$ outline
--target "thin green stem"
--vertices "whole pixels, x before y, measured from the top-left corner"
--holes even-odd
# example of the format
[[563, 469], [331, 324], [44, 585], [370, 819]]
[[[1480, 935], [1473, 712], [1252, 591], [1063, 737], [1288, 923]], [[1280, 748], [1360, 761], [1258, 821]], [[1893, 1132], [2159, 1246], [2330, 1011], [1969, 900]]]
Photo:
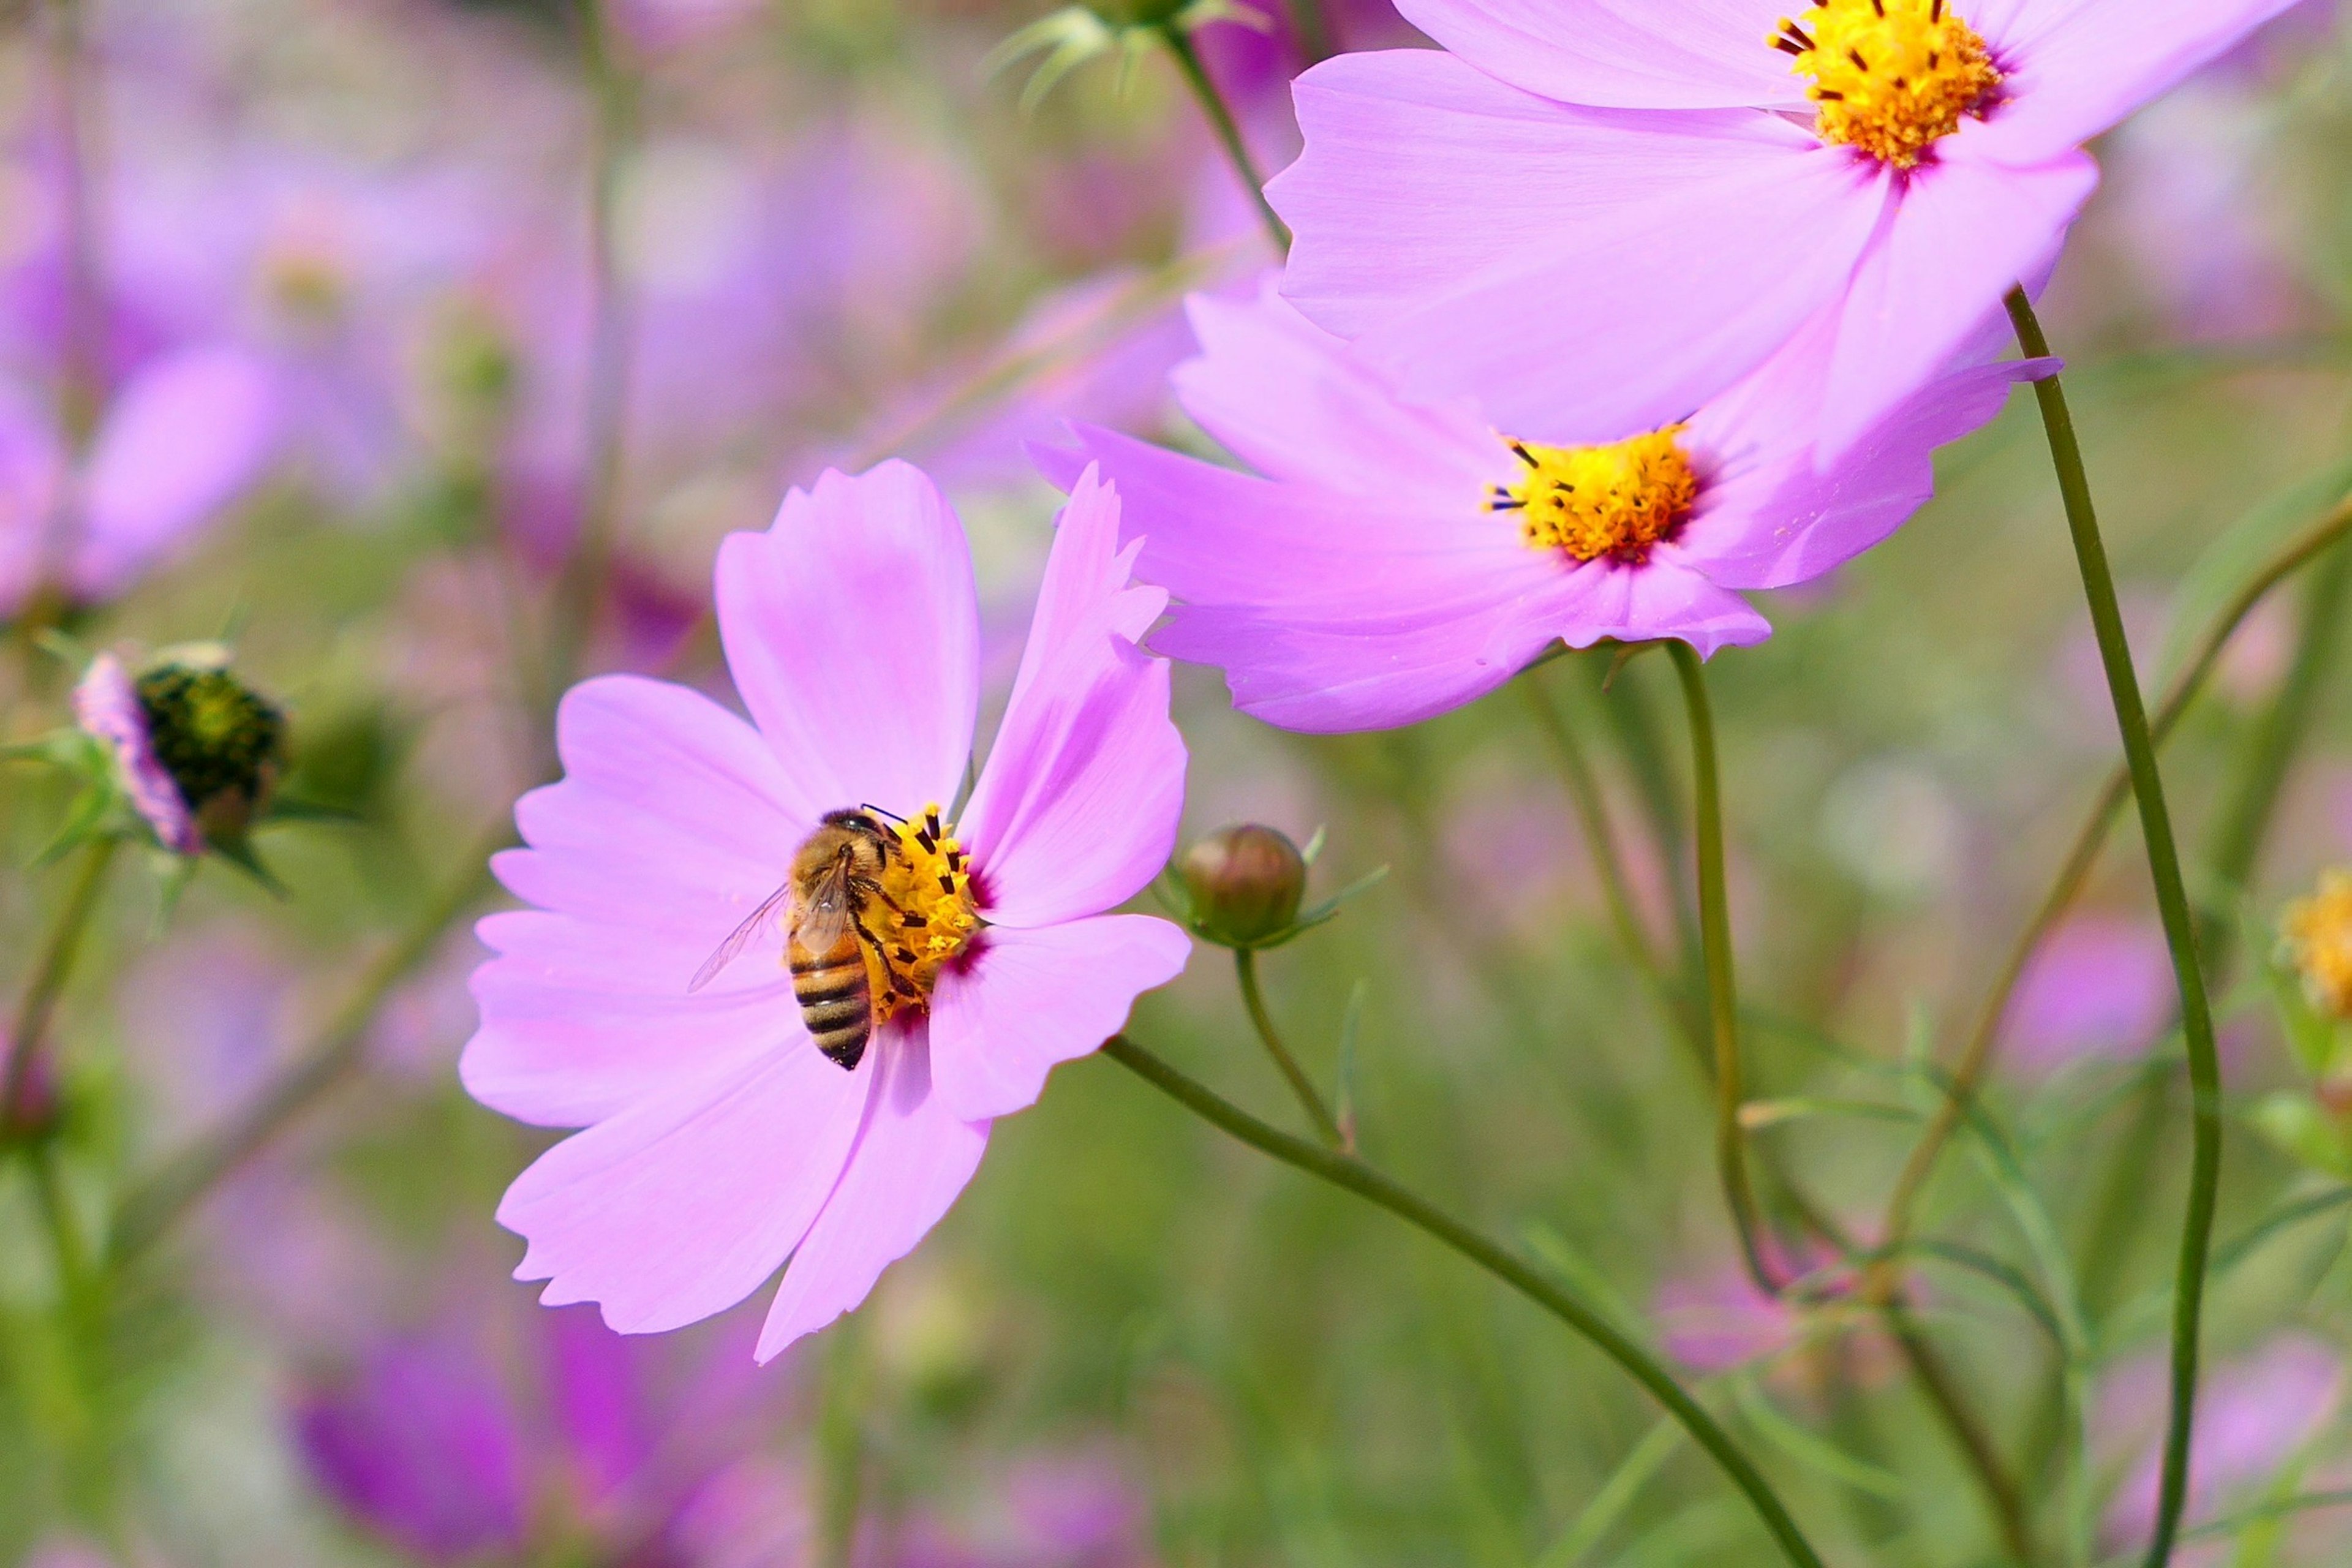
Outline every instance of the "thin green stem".
[[1381, 1206], [1515, 1289], [1587, 1340], [1650, 1393], [1717, 1463], [1748, 1500], [1789, 1561], [1804, 1568], [1822, 1568], [1822, 1563], [1768, 1481], [1713, 1416], [1650, 1353], [1614, 1328], [1607, 1320], [1525, 1262], [1356, 1158], [1325, 1150], [1260, 1121], [1130, 1040], [1116, 1036], [1102, 1046], [1104, 1053], [1228, 1134], [1272, 1157]]
[[602, 0], [577, 0], [583, 78], [593, 113], [589, 205], [589, 279], [593, 315], [584, 404], [587, 468], [579, 532], [557, 588], [541, 706], [547, 713], [581, 668], [614, 554], [623, 469], [631, 362], [631, 316], [617, 257], [616, 220], [622, 167], [635, 136], [635, 85], [615, 58], [615, 42]]
[[1734, 962], [1729, 921], [1719, 771], [1714, 727], [1702, 660], [1688, 644], [1675, 640], [1667, 644], [1684, 696], [1691, 736], [1699, 911], [1715, 1064], [1716, 1150], [1720, 1177], [1749, 1275], [1761, 1291], [1776, 1296], [1780, 1287], [1762, 1255], [1758, 1209], [1747, 1162], [1746, 1134], [1738, 1118], [1744, 1094]]
[[1181, 26], [1171, 23], [1158, 29], [1168, 49], [1200, 105], [1235, 174], [1250, 195], [1278, 255], [1287, 255], [1293, 236], [1265, 194], [1265, 183], [1231, 110], [1206, 71], [1193, 42]]
[[[1969, 1034], [1949, 1075], [1949, 1089], [1895, 1180], [1880, 1230], [1888, 1244], [1899, 1242], [1910, 1231], [1916, 1203], [1963, 1117], [1966, 1104], [1991, 1066], [2011, 998], [2032, 956], [2078, 899], [2097, 864], [2112, 823], [2132, 788], [2129, 764], [2119, 760], [2104, 782], [2042, 901], [2009, 949], [1993, 982], [1977, 1010]], [[2168, 738], [2249, 616], [2277, 587], [2352, 532], [2352, 502], [2339, 507], [2270, 559], [2212, 620], [2167, 692], [2152, 723], [2153, 737], [2159, 746]]]
[[112, 1231], [111, 1253], [118, 1261], [132, 1258], [152, 1245], [175, 1222], [344, 1079], [360, 1062], [377, 1016], [390, 994], [435, 952], [448, 927], [474, 905], [489, 886], [488, 858], [512, 840], [503, 821], [466, 851], [456, 873], [397, 939], [362, 971], [350, 995], [330, 1018], [310, 1049], [231, 1123], [170, 1160], [127, 1194]]
[[1346, 1137], [1315, 1084], [1283, 1042], [1263, 998], [1256, 970], [1255, 952], [1243, 947], [1234, 951], [1237, 979], [1244, 1005], [1257, 1035], [1325, 1144], [1336, 1150], [1345, 1147]]
[[0, 1131], [17, 1125], [37, 1055], [46, 1048], [46, 1037], [58, 1000], [70, 973], [118, 844], [116, 838], [106, 837], [93, 840], [82, 854], [79, 869], [36, 962], [16, 1010], [8, 1040], [0, 1043], [7, 1051], [5, 1076], [0, 1076]]
[[[2169, 1415], [2155, 1529], [2145, 1560], [2147, 1568], [2162, 1568], [2169, 1562], [2187, 1494], [2197, 1384], [2205, 1274], [2218, 1194], [2221, 1152], [2220, 1078], [2212, 1020], [2196, 947], [2196, 920], [2186, 889], [2151, 732], [2078, 444], [2060, 380], [2053, 374], [2034, 384], [2140, 816], [2151, 877], [2179, 987], [2192, 1093], [2192, 1153], [2189, 1192], [2175, 1287]], [[2007, 298], [2020, 344], [2028, 357], [2047, 357], [2050, 346], [2021, 287]]]
[[56, 1258], [60, 1295], [69, 1312], [78, 1314], [89, 1298], [90, 1275], [89, 1253], [77, 1226], [58, 1165], [54, 1141], [44, 1141], [24, 1151], [37, 1205]]

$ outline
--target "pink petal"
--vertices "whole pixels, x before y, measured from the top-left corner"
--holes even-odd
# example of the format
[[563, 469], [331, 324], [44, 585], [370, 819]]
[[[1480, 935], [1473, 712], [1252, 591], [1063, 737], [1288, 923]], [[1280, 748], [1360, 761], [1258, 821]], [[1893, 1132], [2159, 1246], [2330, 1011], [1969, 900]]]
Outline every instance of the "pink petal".
[[731, 534], [720, 547], [715, 575], [718, 615], [730, 668], [743, 700], [796, 786], [795, 796], [829, 810], [871, 804], [907, 815], [953, 799], [966, 769], [978, 697], [977, 602], [970, 555], [961, 523], [928, 478], [908, 464], [890, 460], [855, 479], [829, 470], [810, 492], [793, 489], [768, 532]]
[[34, 590], [42, 573], [45, 539], [54, 521], [66, 469], [64, 449], [53, 419], [14, 388], [0, 384], [0, 620], [15, 616]]
[[1279, 294], [1271, 278], [1246, 301], [1197, 294], [1187, 302], [1190, 319], [1203, 353], [1176, 367], [1171, 379], [1185, 411], [1224, 447], [1271, 479], [1318, 484], [1335, 490], [1454, 509], [1479, 494], [1500, 453], [1500, 442], [1470, 404], [1438, 408], [1412, 405], [1400, 399], [1391, 379], [1349, 351], [1347, 342], [1310, 322]]
[[1021, 678], [959, 828], [981, 879], [987, 918], [1000, 925], [1037, 927], [1098, 912], [1132, 898], [1165, 865], [1178, 830], [1186, 762], [1183, 742], [1170, 719], [1167, 664], [1146, 657], [1132, 641], [1166, 602], [1163, 592], [1126, 588], [1128, 555], [1112, 557], [1120, 521], [1116, 495], [1083, 476], [1062, 518]]
[[1024, 1109], [1039, 1098], [1051, 1068], [1090, 1053], [1124, 1025], [1135, 996], [1172, 980], [1185, 967], [1192, 943], [1181, 928], [1151, 917], [1122, 915], [1093, 918], [1038, 930], [992, 929], [971, 965], [943, 976], [933, 996], [930, 1023], [931, 1058], [939, 1097], [957, 1116], [983, 1121]]
[[2011, 168], [1985, 159], [1976, 133], [1986, 129], [1972, 122], [1939, 144], [1940, 160], [1908, 182], [1892, 224], [1864, 257], [1843, 302], [1822, 417], [1822, 462], [1832, 462], [1951, 362], [2006, 292], [2049, 254], [2096, 185], [2097, 168], [2085, 154], [2071, 153], [2031, 169]]
[[1519, 92], [1443, 55], [1400, 51], [1341, 57], [1308, 72], [1297, 89], [1307, 152], [1269, 189], [1297, 237], [1284, 291], [1309, 316], [1401, 376], [1402, 389], [1418, 402], [1475, 395], [1493, 422], [1517, 437], [1563, 445], [1601, 444], [1679, 419], [1757, 366], [1844, 287], [1887, 205], [1892, 180], [1780, 117], [1754, 111], [1637, 112], [1569, 108]]
[[1598, 561], [1580, 565], [1571, 575], [1577, 594], [1563, 612], [1569, 624], [1560, 634], [1569, 646], [1581, 647], [1607, 638], [1631, 642], [1673, 638], [1689, 643], [1705, 658], [1727, 646], [1752, 646], [1769, 638], [1770, 624], [1743, 600], [1685, 563], [1672, 546], [1661, 546], [1641, 565]]
[[461, 1060], [461, 1074], [478, 1100], [524, 1120], [574, 1126], [611, 1114], [680, 1073], [726, 1069], [748, 1048], [772, 1042], [792, 1014], [787, 987], [773, 963], [781, 939], [771, 933], [701, 996], [688, 997], [686, 987], [705, 959], [783, 881], [793, 850], [814, 824], [757, 731], [709, 700], [684, 688], [626, 675], [585, 681], [563, 699], [556, 727], [565, 778], [519, 801], [517, 822], [529, 847], [499, 855], [493, 868], [511, 891], [547, 912], [490, 916], [480, 933], [499, 954], [476, 973], [483, 1022]]
[[499, 1222], [530, 1241], [516, 1278], [549, 1280], [544, 1305], [597, 1300], [608, 1326], [622, 1332], [660, 1331], [683, 1326], [731, 1307], [761, 1286], [807, 1234], [839, 1175], [879, 1069], [845, 1073], [803, 1040], [768, 1054], [716, 1085], [700, 1083], [627, 1110], [556, 1145], [517, 1178], [499, 1208]]
[[919, 1028], [888, 1034], [868, 1053], [877, 1082], [846, 1166], [787, 1269], [754, 1352], [763, 1364], [803, 1336], [862, 1303], [885, 1268], [911, 1250], [945, 1213], [975, 1173], [986, 1145], [989, 1123], [957, 1118], [932, 1091], [928, 1042]]
[[1996, 117], [2021, 145], [2055, 154], [2103, 133], [2235, 46], [2263, 24], [2292, 8], [2299, 0], [2015, 0], [2013, 16], [1987, 37], [1997, 39], [2000, 59], [2011, 73], [2010, 100]]
[[1788, 69], [1790, 61], [1766, 43], [1779, 19], [1800, 7], [1785, 0], [1398, 0], [1398, 12], [1443, 47], [1490, 75], [1518, 88], [1567, 102], [1633, 109], [1684, 109], [1803, 106], [1803, 86]]
[[183, 351], [145, 366], [118, 393], [96, 435], [84, 481], [84, 536], [79, 542], [73, 571], [76, 591], [95, 599], [119, 593], [139, 571], [202, 524], [257, 477], [276, 444], [279, 423], [274, 383], [263, 363], [239, 351], [215, 348]]
[[1181, 659], [1223, 668], [1237, 709], [1273, 725], [1303, 732], [1329, 733], [1390, 728], [1420, 721], [1483, 696], [1513, 677], [1557, 635], [1559, 601], [1568, 590], [1563, 576], [1546, 594], [1480, 606], [1439, 605], [1380, 619], [1335, 616], [1308, 619], [1289, 606], [1185, 605], [1153, 639], [1155, 648]]

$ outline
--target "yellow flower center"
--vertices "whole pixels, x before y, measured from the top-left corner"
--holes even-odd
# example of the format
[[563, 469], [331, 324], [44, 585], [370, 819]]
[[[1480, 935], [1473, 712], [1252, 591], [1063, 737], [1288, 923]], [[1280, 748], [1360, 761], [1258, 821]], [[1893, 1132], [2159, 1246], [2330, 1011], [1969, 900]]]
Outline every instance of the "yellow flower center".
[[1793, 73], [1813, 80], [1807, 95], [1819, 105], [1816, 131], [1826, 143], [1848, 145], [1898, 169], [1914, 168], [1935, 142], [1957, 131], [1965, 116], [1979, 112], [2003, 79], [1979, 33], [1957, 15], [1950, 0], [1817, 0], [1800, 20], [1782, 19], [1770, 43], [1794, 58]]
[[2314, 1003], [2339, 1019], [2352, 1020], [2352, 873], [2339, 870], [2324, 874], [2315, 895], [2288, 906], [2282, 923], [2287, 954], [2299, 971]]
[[1684, 426], [1677, 425], [1609, 446], [1570, 448], [1516, 442], [1509, 444], [1526, 469], [1515, 484], [1496, 487], [1489, 509], [1520, 513], [1523, 538], [1533, 549], [1563, 551], [1580, 563], [1608, 557], [1633, 564], [1646, 560], [1651, 547], [1667, 536], [1696, 502], [1699, 481], [1677, 439]]
[[[974, 906], [969, 859], [936, 803], [930, 805], [918, 816], [895, 826], [901, 852], [878, 877], [881, 891], [860, 914], [864, 924], [877, 938], [880, 948], [863, 947], [877, 1020], [927, 1002], [941, 969], [963, 952], [982, 922]], [[890, 984], [887, 967], [910, 984], [918, 995], [910, 997]]]

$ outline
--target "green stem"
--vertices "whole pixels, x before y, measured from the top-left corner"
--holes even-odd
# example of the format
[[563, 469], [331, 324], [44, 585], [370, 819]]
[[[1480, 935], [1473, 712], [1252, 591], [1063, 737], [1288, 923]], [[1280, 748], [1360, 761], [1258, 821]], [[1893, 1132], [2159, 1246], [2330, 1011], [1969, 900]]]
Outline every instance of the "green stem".
[[1684, 694], [1691, 737], [1700, 926], [1714, 1048], [1716, 1110], [1715, 1140], [1719, 1173], [1748, 1272], [1760, 1291], [1776, 1296], [1780, 1289], [1762, 1254], [1757, 1205], [1747, 1162], [1746, 1136], [1738, 1118], [1744, 1094], [1733, 950], [1730, 931], [1719, 773], [1714, 728], [1702, 659], [1688, 644], [1674, 640], [1667, 645]]
[[37, 1057], [47, 1047], [45, 1038], [57, 1002], [68, 977], [119, 841], [108, 836], [92, 841], [82, 857], [81, 866], [37, 960], [16, 1014], [8, 1040], [5, 1077], [0, 1077], [0, 1131], [14, 1128], [18, 1122]]
[[71, 1315], [78, 1316], [89, 1299], [90, 1275], [89, 1256], [73, 1216], [58, 1165], [54, 1141], [45, 1141], [26, 1150], [26, 1162], [37, 1205], [57, 1260], [60, 1297]]
[[[2132, 789], [2128, 763], [2119, 761], [2104, 782], [2052, 884], [2033, 914], [2011, 945], [1994, 982], [1979, 1005], [1969, 1036], [1950, 1072], [1948, 1090], [1895, 1181], [1879, 1233], [1890, 1246], [1908, 1235], [1916, 1200], [1962, 1119], [1968, 1102], [1991, 1064], [2010, 1000], [2033, 954], [2079, 897], [2095, 868], [2114, 818]], [[2203, 688], [2241, 625], [2273, 589], [2352, 533], [2352, 502], [2338, 508], [2273, 557], [2215, 617], [2167, 692], [2151, 726], [2156, 743], [2163, 744]]]
[[1748, 1500], [1790, 1562], [1802, 1568], [1822, 1568], [1822, 1563], [1768, 1481], [1709, 1413], [1651, 1355], [1586, 1305], [1510, 1253], [1357, 1159], [1317, 1147], [1262, 1122], [1124, 1037], [1115, 1037], [1103, 1045], [1103, 1052], [1221, 1130], [1260, 1152], [1365, 1199], [1394, 1215], [1534, 1301], [1600, 1350], [1654, 1396], [1717, 1462]]
[[541, 707], [546, 714], [580, 671], [614, 555], [623, 468], [630, 371], [630, 313], [616, 250], [616, 217], [622, 166], [635, 135], [635, 87], [614, 58], [614, 40], [601, 0], [577, 0], [583, 70], [593, 112], [589, 213], [589, 272], [593, 321], [584, 402], [587, 468], [580, 531], [557, 587]]
[[1313, 1082], [1281, 1039], [1263, 999], [1256, 970], [1255, 952], [1244, 947], [1234, 951], [1237, 978], [1244, 1004], [1256, 1033], [1324, 1142], [1334, 1150], [1345, 1147], [1345, 1135]]
[[815, 1568], [847, 1568], [855, 1561], [866, 1487], [866, 1446], [861, 1414], [866, 1401], [863, 1337], [855, 1316], [837, 1326], [827, 1342], [821, 1401], [814, 1435], [817, 1530]]
[[[2213, 1026], [2197, 952], [2195, 915], [2189, 900], [2151, 733], [2070, 412], [2057, 375], [2034, 384], [2141, 819], [2148, 863], [2178, 985], [2192, 1092], [2193, 1144], [2189, 1200], [2176, 1280], [2171, 1356], [2170, 1408], [2155, 1530], [2145, 1560], [2146, 1568], [2164, 1568], [2169, 1560], [2186, 1499], [2197, 1387], [2204, 1279], [2217, 1200], [2221, 1152], [2220, 1077]], [[2028, 357], [2047, 357], [2050, 347], [2021, 287], [2007, 298], [2020, 344]]]
[[1171, 23], [1158, 29], [1163, 41], [1200, 105], [1235, 174], [1250, 195], [1278, 255], [1287, 255], [1293, 236], [1264, 193], [1264, 180], [1230, 110], [1206, 71], [1193, 42], [1181, 26]]
[[152, 1244], [176, 1221], [345, 1078], [359, 1064], [378, 1014], [391, 993], [436, 951], [448, 927], [474, 905], [490, 885], [487, 860], [512, 839], [502, 822], [469, 849], [450, 880], [394, 943], [363, 970], [352, 993], [323, 1028], [311, 1048], [232, 1123], [170, 1160], [127, 1194], [112, 1232], [111, 1251], [116, 1261], [131, 1259]]

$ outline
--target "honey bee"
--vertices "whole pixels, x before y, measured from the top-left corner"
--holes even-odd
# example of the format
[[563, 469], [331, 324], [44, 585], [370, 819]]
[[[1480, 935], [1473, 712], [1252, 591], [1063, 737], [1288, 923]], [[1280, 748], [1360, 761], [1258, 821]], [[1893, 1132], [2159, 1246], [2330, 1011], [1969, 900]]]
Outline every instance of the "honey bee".
[[803, 1018], [820, 1052], [845, 1069], [854, 1069], [863, 1058], [876, 1022], [866, 953], [871, 952], [894, 994], [919, 1001], [915, 988], [892, 963], [882, 943], [864, 920], [874, 902], [890, 903], [879, 879], [905, 851], [870, 808], [832, 811], [795, 854], [787, 881], [750, 914], [706, 961], [688, 985], [689, 993], [699, 991], [732, 963], [782, 911], [787, 934], [786, 959]]

